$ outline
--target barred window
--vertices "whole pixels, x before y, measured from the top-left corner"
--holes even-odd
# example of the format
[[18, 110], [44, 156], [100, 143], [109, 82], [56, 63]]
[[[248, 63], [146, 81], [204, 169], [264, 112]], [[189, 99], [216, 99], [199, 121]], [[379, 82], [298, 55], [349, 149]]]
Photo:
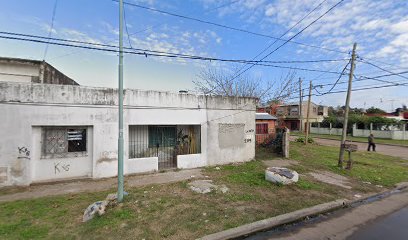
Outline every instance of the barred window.
[[68, 127], [47, 127], [43, 129], [42, 134], [43, 138], [42, 145], [42, 158], [65, 157], [72, 157], [85, 156], [87, 152], [87, 143], [86, 128]]

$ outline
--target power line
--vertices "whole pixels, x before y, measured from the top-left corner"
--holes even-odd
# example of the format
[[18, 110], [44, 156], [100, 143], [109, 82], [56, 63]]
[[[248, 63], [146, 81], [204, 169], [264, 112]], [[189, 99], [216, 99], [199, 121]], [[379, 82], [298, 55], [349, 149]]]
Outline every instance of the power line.
[[[258, 61], [261, 61], [268, 57], [275, 52], [285, 45], [290, 41], [299, 35], [304, 31], [315, 23], [323, 17], [340, 4], [345, 0], [341, 0], [338, 2], [330, 8], [324, 13], [310, 23], [305, 27], [291, 37], [283, 43], [276, 48], [270, 52], [265, 56]], [[233, 80], [240, 76], [244, 73], [256, 65], [254, 64], [247, 68], [243, 71], [239, 73], [234, 77], [231, 79]]]
[[[236, 3], [242, 0], [235, 0], [237, 1], [232, 1], [228, 3], [223, 4], [219, 6], [209, 9], [203, 12], [205, 12], [205, 13], [220, 9], [231, 5]], [[148, 27], [142, 30], [140, 30], [136, 32], [129, 34], [128, 35], [128, 36], [132, 36], [142, 32], [144, 32], [163, 25], [167, 23], [160, 23], [153, 26]]]
[[331, 90], [329, 90], [325, 93], [330, 93], [335, 87], [344, 74], [347, 68], [347, 66], [351, 63], [351, 59], [345, 66], [342, 71], [340, 75], [336, 81], [330, 89]]
[[[251, 61], [239, 59], [226, 59], [182, 54], [173, 53], [143, 49], [124, 48], [133, 51], [124, 51], [124, 53], [137, 55], [161, 57], [177, 58], [197, 60], [214, 61], [226, 62], [243, 63], [256, 63], [257, 65], [298, 70], [306, 71], [319, 72], [323, 72], [335, 74], [338, 74], [338, 72], [334, 72], [314, 69], [301, 68], [297, 67], [292, 67], [282, 66], [270, 64], [271, 63], [292, 63], [291, 61]], [[44, 37], [25, 34], [18, 34], [6, 32], [0, 32], [8, 35], [30, 37], [28, 38], [19, 37], [1, 36], [0, 34], [0, 38], [33, 42], [39, 43], [43, 43], [62, 46], [95, 50], [111, 52], [118, 52], [117, 46], [102, 44], [85, 42], [81, 41]], [[294, 61], [293, 63], [297, 63], [301, 62], [306, 63], [313, 62], [340, 61], [344, 61], [344, 59], [338, 59], [326, 60], [316, 60]], [[33, 38], [37, 38], [49, 40], [53, 40], [53, 42], [44, 40], [32, 39]], [[76, 45], [77, 43], [86, 44], [91, 46]], [[109, 48], [92, 47], [94, 46], [108, 47]], [[60, 43], [62, 42], [70, 42], [68, 43]], [[60, 42], [54, 42], [56, 41], [62, 41]]]
[[[58, 0], [55, 0], [53, 9], [51, 23], [50, 28], [48, 34], [48, 38], [50, 38], [53, 30], [55, 17], [56, 13], [57, 3], [58, 5]], [[44, 51], [43, 60], [45, 60], [48, 50], [49, 44], [46, 44], [45, 50]]]
[[130, 48], [134, 49], [133, 48], [130, 37], [129, 35], [127, 22], [126, 17], [126, 12], [124, 7], [123, 10], [123, 15], [125, 27], [126, 32], [128, 41]]
[[[268, 35], [251, 31], [225, 25], [200, 19], [171, 12], [149, 7], [134, 3], [126, 2], [124, 2], [124, 4], [151, 11], [160, 13], [171, 16], [185, 19], [215, 26], [227, 29], [246, 33], [258, 36], [263, 37], [280, 40], [281, 41], [287, 41], [296, 44], [308, 47], [320, 49], [328, 51], [340, 53], [344, 54], [348, 54], [348, 52], [317, 46], [303, 43], [294, 41], [289, 41], [285, 39], [282, 39]], [[118, 0], [111, 0], [114, 2], [118, 2]]]
[[[370, 62], [366, 61], [362, 59], [359, 62], [365, 63], [372, 66], [377, 68], [388, 73], [395, 74], [394, 72], [390, 71], [379, 66]], [[408, 77], [400, 75], [401, 74], [396, 74], [396, 76], [403, 78], [408, 80]]]
[[[360, 88], [350, 90], [352, 91], [360, 91], [373, 89], [377, 89], [393, 87], [402, 86], [408, 86], [408, 82], [403, 82], [405, 83], [396, 83], [387, 85], [375, 86]], [[329, 93], [321, 94], [323, 95], [315, 94], [310, 94], [313, 96], [317, 96], [317, 97], [331, 94], [342, 93], [347, 92], [347, 90], [341, 90], [337, 91], [333, 91]], [[286, 99], [289, 100], [297, 99], [299, 97], [293, 97], [293, 98]]]
[[[298, 25], [306, 18], [318, 8], [325, 2], [328, 0], [323, 0], [323, 1], [310, 11], [304, 16], [299, 20], [292, 26], [283, 33], [279, 38], [280, 39], [282, 38], [294, 28]], [[254, 57], [251, 59], [254, 60], [265, 52], [271, 47], [278, 41], [278, 39], [274, 39], [276, 40], [274, 41], [270, 44]], [[238, 73], [244, 68], [245, 68], [245, 65], [237, 71]]]

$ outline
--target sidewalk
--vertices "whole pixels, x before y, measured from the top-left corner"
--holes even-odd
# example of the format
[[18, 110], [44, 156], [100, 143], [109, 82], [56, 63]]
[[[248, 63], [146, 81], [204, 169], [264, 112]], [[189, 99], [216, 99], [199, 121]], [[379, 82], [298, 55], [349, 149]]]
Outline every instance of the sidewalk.
[[[96, 180], [79, 180], [70, 182], [52, 183], [34, 185], [27, 188], [21, 188], [21, 192], [0, 195], [0, 202], [4, 202], [16, 200], [38, 198], [48, 196], [54, 196], [74, 193], [89, 192], [102, 191], [116, 188], [117, 184], [117, 178], [111, 178]], [[144, 175], [125, 176], [125, 187], [134, 187], [152, 184], [159, 184], [175, 182], [186, 180], [192, 178], [192, 177], [197, 178], [203, 177], [201, 173], [201, 169], [191, 169], [187, 170], [184, 170]]]

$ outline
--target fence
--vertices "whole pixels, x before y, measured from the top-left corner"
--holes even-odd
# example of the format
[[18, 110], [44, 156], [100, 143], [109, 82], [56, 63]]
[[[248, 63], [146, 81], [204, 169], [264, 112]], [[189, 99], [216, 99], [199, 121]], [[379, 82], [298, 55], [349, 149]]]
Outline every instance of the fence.
[[[395, 126], [391, 126], [383, 124], [371, 124], [366, 126], [364, 125], [360, 125], [354, 124], [352, 130], [352, 136], [357, 137], [368, 137], [371, 133], [377, 138], [391, 139], [400, 140], [408, 140], [408, 133], [406, 124]], [[322, 127], [321, 128], [319, 124], [317, 127], [310, 127], [310, 133], [317, 134], [331, 135], [335, 135], [342, 136], [342, 128], [334, 128]]]
[[289, 157], [289, 129], [285, 128], [286, 129], [276, 129], [276, 133], [274, 134], [256, 134], [256, 138], [257, 142], [256, 147], [259, 148], [269, 148], [273, 150], [273, 152], [280, 154], [285, 158]]
[[406, 124], [404, 124], [396, 126], [389, 126], [382, 124], [370, 124], [368, 127], [366, 126], [362, 129], [355, 125], [353, 127], [353, 133], [352, 135], [356, 137], [367, 137], [371, 134], [372, 134], [377, 138], [391, 139], [400, 140], [408, 140], [408, 133]]
[[257, 146], [261, 144], [265, 143], [275, 138], [275, 134], [255, 134], [256, 144]]
[[342, 135], [342, 128], [334, 128], [331, 123], [327, 126], [328, 125], [323, 125], [323, 126], [319, 123], [313, 123], [310, 129], [310, 133], [317, 134], [334, 135]]
[[167, 126], [147, 125], [138, 125], [136, 126], [129, 126], [129, 158], [139, 158], [158, 157], [159, 169], [173, 168], [177, 167], [177, 155], [196, 154], [201, 152], [201, 143], [200, 141], [201, 137], [200, 126], [190, 125]]

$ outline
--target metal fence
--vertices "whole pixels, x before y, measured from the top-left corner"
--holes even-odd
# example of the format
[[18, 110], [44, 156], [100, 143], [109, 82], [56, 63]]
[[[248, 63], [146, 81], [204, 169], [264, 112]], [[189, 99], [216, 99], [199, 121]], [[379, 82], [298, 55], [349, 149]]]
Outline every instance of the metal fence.
[[129, 158], [137, 158], [158, 157], [159, 165], [159, 169], [173, 168], [177, 168], [177, 155], [194, 154], [201, 153], [201, 129], [199, 125], [139, 125], [135, 126], [129, 126]]
[[256, 143], [257, 147], [259, 145], [267, 142], [274, 138], [275, 138], [275, 134], [255, 134]]

